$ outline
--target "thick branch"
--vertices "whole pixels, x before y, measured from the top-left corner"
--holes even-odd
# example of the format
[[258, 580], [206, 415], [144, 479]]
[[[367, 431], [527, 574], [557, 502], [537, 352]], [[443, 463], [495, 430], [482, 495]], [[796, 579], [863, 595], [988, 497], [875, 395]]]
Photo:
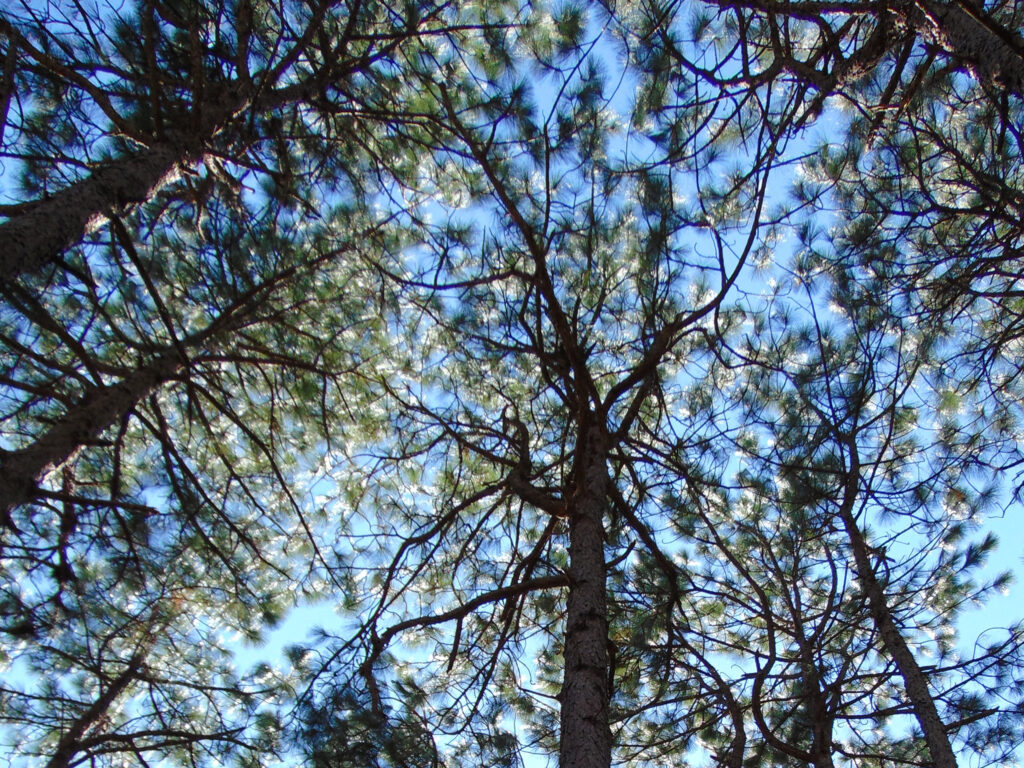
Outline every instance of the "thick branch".
[[847, 442], [851, 455], [849, 473], [839, 514], [852, 549], [860, 583], [868, 599], [869, 609], [885, 647], [892, 658], [904, 682], [904, 686], [924, 735], [935, 768], [957, 768], [957, 762], [947, 734], [947, 728], [940, 717], [926, 677], [893, 617], [883, 585], [877, 579], [867, 544], [853, 514], [859, 487], [860, 467], [857, 448], [852, 437]]
[[73, 721], [60, 737], [51, 758], [46, 764], [46, 768], [68, 768], [75, 754], [82, 749], [81, 738], [91, 726], [106, 713], [131, 682], [137, 678], [142, 665], [142, 657], [141, 653], [132, 657], [127, 666], [105, 689], [83, 713]]

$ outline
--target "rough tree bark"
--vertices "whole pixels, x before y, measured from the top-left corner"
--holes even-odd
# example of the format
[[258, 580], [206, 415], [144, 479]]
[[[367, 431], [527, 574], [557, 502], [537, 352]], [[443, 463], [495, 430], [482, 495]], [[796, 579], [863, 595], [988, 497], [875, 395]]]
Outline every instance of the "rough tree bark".
[[119, 216], [134, 206], [150, 200], [156, 193], [181, 177], [183, 168], [193, 166], [199, 159], [194, 152], [184, 151], [167, 144], [156, 144], [145, 152], [113, 160], [99, 167], [87, 177], [34, 204], [25, 212], [0, 225], [0, 277], [8, 281], [21, 274], [37, 272], [57, 258], [60, 254], [103, 226], [111, 216]]
[[1017, 31], [1002, 27], [986, 13], [980, 2], [961, 1], [943, 2], [927, 1], [903, 3], [908, 20], [925, 39], [939, 47], [954, 59], [962, 61], [979, 81], [996, 91], [1005, 89], [1019, 96], [1024, 95], [1024, 40]]
[[[289, 68], [318, 33], [328, 9], [337, 4], [337, 0], [319, 0], [308, 27], [276, 65], [257, 75], [247, 74], [225, 83], [203, 83], [202, 100], [192, 106], [185, 125], [168, 126], [163, 137], [133, 136], [145, 149], [99, 164], [90, 174], [48, 197], [26, 203], [22, 210], [0, 224], [0, 280], [8, 281], [37, 271], [58, 260], [63, 251], [79, 243], [114, 216], [119, 216], [152, 199], [156, 193], [199, 164], [212, 149], [215, 138], [229, 145], [245, 140], [253, 121], [239, 118], [252, 113], [272, 112], [317, 96], [328, 85], [335, 84], [371, 66], [375, 61], [418, 33], [429, 17], [420, 18], [419, 25], [381, 36], [379, 47], [356, 55], [348, 53], [349, 40], [360, 31], [353, 16], [340, 40], [334, 40], [325, 55], [329, 65], [301, 79], [280, 86], [288, 78]], [[0, 20], [0, 31], [11, 40], [10, 51], [17, 45], [41, 68], [53, 70], [58, 77], [69, 77], [77, 83], [81, 77], [67, 74], [70, 70], [34, 48], [14, 28]]]
[[81, 447], [100, 438], [103, 432], [126, 417], [138, 403], [165, 384], [182, 375], [182, 371], [197, 362], [197, 356], [228, 339], [233, 332], [246, 323], [254, 321], [254, 315], [265, 303], [273, 291], [307, 270], [312, 270], [348, 251], [347, 246], [314, 256], [310, 261], [286, 267], [238, 296], [204, 327], [156, 350], [148, 361], [114, 383], [94, 385], [61, 416], [55, 419], [49, 429], [30, 444], [13, 451], [0, 450], [0, 525], [17, 532], [17, 528], [10, 514], [13, 508], [31, 501], [38, 493], [39, 484], [51, 472], [66, 464]]
[[612, 743], [609, 722], [609, 677], [608, 626], [606, 596], [606, 567], [604, 551], [604, 515], [608, 502], [610, 481], [607, 469], [607, 437], [601, 425], [583, 423], [580, 427], [574, 471], [574, 489], [568, 500], [569, 528], [570, 583], [567, 605], [563, 685], [561, 693], [561, 719], [560, 768], [608, 768], [611, 764]]
[[14, 451], [0, 453], [0, 466], [3, 478], [0, 482], [0, 511], [5, 525], [11, 529], [14, 525], [9, 513], [16, 507], [32, 500], [38, 494], [38, 486], [48, 474], [68, 462], [81, 447], [95, 441], [109, 428], [126, 416], [137, 403], [175, 376], [185, 363], [175, 349], [160, 355], [120, 381], [91, 389], [32, 444]]
[[[254, 107], [255, 84], [234, 83], [226, 87], [211, 89], [209, 104], [203, 104], [200, 118], [192, 128], [178, 126], [166, 139], [154, 141], [141, 151], [104, 162], [85, 177], [49, 196], [27, 204], [24, 210], [0, 225], [0, 279], [10, 281], [22, 274], [31, 274], [56, 261], [62, 253], [105, 225], [110, 218], [124, 215], [135, 207], [152, 199], [160, 191], [179, 179], [202, 161], [212, 141], [244, 111]], [[295, 95], [291, 88], [262, 98], [270, 107]]]
[[997, 92], [1004, 89], [1019, 96], [1024, 96], [1024, 39], [1017, 30], [1003, 26], [984, 9], [982, 3], [971, 0], [901, 0], [885, 3], [762, 0], [708, 0], [709, 4], [722, 9], [744, 9], [765, 14], [777, 24], [788, 18], [812, 19], [820, 22], [823, 14], [836, 14], [841, 18], [870, 16], [874, 18], [876, 27], [855, 50], [842, 53], [842, 35], [835, 29], [828, 46], [835, 47], [828, 58], [838, 62], [830, 74], [816, 70], [813, 60], [820, 58], [821, 51], [811, 58], [796, 60], [785, 46], [778, 45], [775, 53], [781, 67], [827, 91], [824, 96], [878, 65], [886, 53], [917, 37], [936, 47], [957, 64], [966, 67], [977, 80]]

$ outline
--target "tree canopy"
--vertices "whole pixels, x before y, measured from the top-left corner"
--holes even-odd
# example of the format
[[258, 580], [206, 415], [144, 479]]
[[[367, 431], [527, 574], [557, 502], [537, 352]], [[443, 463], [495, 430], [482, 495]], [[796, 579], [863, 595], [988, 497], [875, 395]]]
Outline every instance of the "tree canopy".
[[[1024, 488], [1022, 243], [1024, 214], [1024, 3], [956, 0], [875, 3], [671, 0], [460, 3], [429, 0], [141, 0], [131, 3], [17, 0], [0, 12], [0, 650], [0, 737], [16, 765], [579, 766], [979, 766], [1019, 764], [1024, 733], [1024, 616], [1000, 615], [970, 638], [957, 633], [962, 617], [1013, 581], [984, 567], [998, 545], [989, 521], [1019, 514]], [[284, 656], [246, 668], [238, 654], [307, 603], [334, 610], [313, 633], [298, 627]]]

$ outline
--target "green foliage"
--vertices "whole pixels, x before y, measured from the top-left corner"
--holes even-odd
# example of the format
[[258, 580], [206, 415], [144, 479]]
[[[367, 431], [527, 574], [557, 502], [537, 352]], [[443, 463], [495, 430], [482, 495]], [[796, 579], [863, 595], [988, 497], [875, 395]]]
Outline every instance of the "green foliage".
[[[970, 644], [957, 635], [960, 620], [1013, 581], [985, 569], [1000, 552], [985, 517], [1016, 509], [1021, 492], [1020, 95], [1009, 64], [987, 65], [959, 42], [951, 13], [978, 13], [995, 60], [1019, 27], [1020, 4], [836, 4], [810, 17], [794, 3], [585, 3], [151, 2], [129, 5], [21, 4], [1, 17], [3, 215], [12, 223], [111, 170], [170, 151], [169, 174], [138, 199], [87, 199], [80, 236], [0, 286], [0, 630], [3, 739], [40, 765], [117, 764], [380, 766], [526, 765], [559, 753], [581, 686], [590, 723], [613, 740], [600, 765], [833, 766], [989, 765], [1019, 761], [1024, 683], [1020, 628], [1011, 615]], [[271, 665], [235, 670], [231, 635], [255, 645], [304, 601], [333, 601], [339, 618]], [[578, 598], [601, 577], [604, 601]]]

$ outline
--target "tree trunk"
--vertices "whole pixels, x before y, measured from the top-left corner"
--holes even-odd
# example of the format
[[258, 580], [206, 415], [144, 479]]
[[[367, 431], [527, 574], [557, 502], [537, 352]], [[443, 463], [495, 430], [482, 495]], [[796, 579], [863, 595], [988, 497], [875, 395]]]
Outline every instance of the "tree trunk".
[[[122, 215], [153, 198], [156, 193], [181, 177], [183, 169], [196, 165], [207, 151], [209, 142], [252, 102], [250, 89], [239, 82], [209, 90], [207, 100], [193, 116], [194, 125], [175, 126], [169, 140], [154, 142], [144, 150], [105, 162], [84, 178], [46, 198], [31, 203], [25, 212], [14, 216], [0, 226], [0, 279], [9, 281], [20, 275], [35, 272], [58, 259], [63, 251], [79, 243], [89, 234], [101, 228], [110, 217]], [[278, 100], [292, 98], [303, 91], [287, 90], [284, 96], [274, 95]]]
[[101, 228], [111, 215], [118, 215], [152, 198], [155, 193], [179, 178], [183, 167], [192, 165], [200, 159], [198, 155], [166, 143], [154, 145], [145, 151], [105, 163], [85, 178], [34, 204], [24, 213], [15, 216], [0, 226], [0, 280], [9, 281], [21, 274], [36, 272], [57, 259], [62, 252], [80, 242], [89, 234]]
[[1019, 96], [1024, 95], [1024, 40], [1017, 31], [999, 26], [984, 10], [981, 3], [931, 0], [906, 3], [908, 20], [922, 36], [945, 51], [949, 56], [966, 64], [976, 78], [996, 92], [1005, 89]]
[[[366, 54], [358, 58], [334, 62], [331, 69], [276, 90], [271, 80], [238, 79], [222, 85], [208, 84], [202, 101], [194, 105], [184, 124], [170, 126], [171, 135], [168, 140], [156, 141], [137, 153], [104, 162], [89, 175], [48, 197], [29, 203], [24, 213], [16, 214], [0, 225], [0, 280], [9, 281], [21, 275], [34, 272], [57, 260], [62, 252], [101, 227], [113, 215], [121, 215], [149, 200], [160, 190], [180, 177], [183, 169], [196, 165], [209, 150], [210, 141], [224, 130], [238, 130], [230, 124], [246, 109], [272, 110], [307, 99], [328, 83], [341, 80], [354, 72], [371, 65], [375, 57]], [[331, 2], [321, 2], [303, 38], [312, 37]], [[394, 36], [390, 48], [412, 33]], [[299, 53], [297, 49], [284, 56], [285, 61], [294, 60]], [[272, 72], [279, 77], [283, 68], [280, 63]], [[344, 50], [344, 40], [334, 49]], [[250, 122], [237, 121], [236, 127]]]
[[183, 365], [183, 359], [174, 351], [167, 351], [119, 382], [103, 386], [98, 386], [89, 391], [42, 435], [29, 446], [10, 452], [0, 452], [0, 466], [3, 478], [0, 482], [0, 511], [7, 526], [12, 527], [10, 512], [14, 507], [30, 502], [36, 495], [39, 483], [51, 472], [65, 464], [83, 446], [98, 439], [104, 431], [124, 418], [138, 402], [176, 375]]
[[823, 690], [821, 678], [816, 665], [812, 648], [804, 636], [803, 627], [797, 626], [795, 630], [800, 646], [802, 659], [801, 672], [808, 695], [807, 707], [811, 733], [811, 752], [814, 768], [835, 768], [832, 757], [833, 745], [833, 719], [829, 709], [827, 695]]
[[957, 768], [957, 763], [944, 724], [940, 717], [929, 689], [927, 679], [893, 618], [884, 587], [877, 579], [867, 544], [854, 518], [852, 510], [856, 494], [856, 485], [859, 478], [859, 467], [855, 462], [846, 491], [846, 497], [839, 513], [852, 549], [860, 583], [868, 599], [869, 610], [886, 650], [892, 658], [904, 682], [905, 689], [924, 734], [934, 768]]
[[36, 497], [39, 485], [47, 474], [67, 463], [82, 446], [98, 439], [107, 429], [121, 421], [143, 399], [177, 376], [189, 362], [194, 351], [204, 351], [218, 339], [223, 340], [260, 307], [274, 289], [292, 278], [306, 268], [312, 268], [326, 259], [319, 256], [306, 264], [286, 268], [242, 294], [204, 327], [161, 349], [150, 360], [116, 383], [93, 386], [45, 432], [30, 444], [14, 451], [0, 450], [0, 524], [16, 532], [17, 528], [10, 514], [14, 507], [30, 502]]
[[609, 682], [608, 626], [606, 599], [606, 572], [604, 554], [604, 519], [610, 482], [606, 463], [607, 439], [599, 425], [583, 425], [581, 429], [574, 466], [575, 484], [569, 503], [569, 592], [567, 606], [563, 685], [561, 695], [561, 723], [560, 768], [610, 768], [612, 747], [609, 714], [610, 687]]

